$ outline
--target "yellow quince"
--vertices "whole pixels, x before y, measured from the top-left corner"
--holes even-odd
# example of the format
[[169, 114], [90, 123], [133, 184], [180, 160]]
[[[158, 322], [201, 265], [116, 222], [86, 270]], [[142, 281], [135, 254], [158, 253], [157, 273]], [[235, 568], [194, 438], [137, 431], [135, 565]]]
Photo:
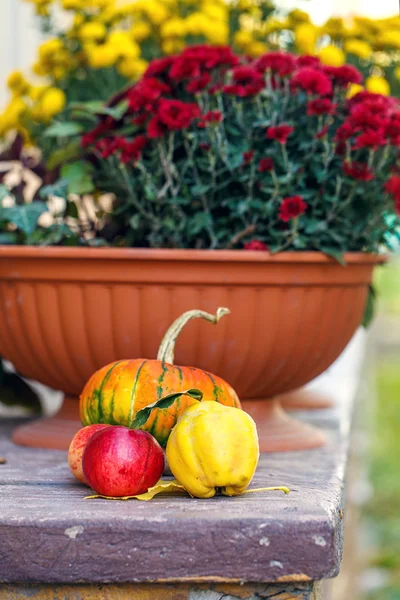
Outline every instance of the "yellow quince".
[[172, 432], [167, 443], [166, 454], [169, 466], [175, 478], [192, 496], [200, 498], [211, 498], [218, 492], [228, 496], [239, 495], [245, 491], [252, 479], [258, 463], [259, 455], [259, 447], [256, 426], [252, 418], [243, 410], [222, 405], [212, 401], [205, 401], [192, 405], [183, 412]]

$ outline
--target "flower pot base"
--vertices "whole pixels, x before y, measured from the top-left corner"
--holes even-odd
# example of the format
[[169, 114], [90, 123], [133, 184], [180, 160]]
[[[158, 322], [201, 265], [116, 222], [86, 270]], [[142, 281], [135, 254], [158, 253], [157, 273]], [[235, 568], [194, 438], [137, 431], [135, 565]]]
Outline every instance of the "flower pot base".
[[286, 414], [280, 403], [280, 399], [276, 398], [275, 399], [247, 400], [242, 400], [242, 408], [252, 416], [256, 423], [259, 437], [260, 451], [263, 453], [306, 450], [321, 447], [327, 442], [327, 437], [324, 432], [310, 425], [295, 419]]
[[46, 418], [38, 419], [16, 428], [13, 433], [12, 440], [16, 444], [30, 447], [46, 449], [68, 450], [71, 441], [75, 434], [82, 426], [79, 417], [79, 401], [77, 397], [69, 396], [64, 398], [62, 406], [56, 415]]
[[[286, 414], [280, 403], [280, 398], [275, 399], [253, 400], [243, 400], [242, 406], [253, 418], [257, 425], [261, 452], [275, 452], [304, 450], [323, 446], [326, 442], [326, 435], [319, 429], [295, 419]], [[19, 445], [47, 449], [67, 450], [74, 435], [82, 426], [79, 417], [79, 402], [77, 398], [72, 396], [66, 396], [58, 413], [52, 417], [32, 421], [15, 429], [12, 438], [13, 442]]]
[[306, 388], [300, 388], [296, 390], [279, 396], [279, 400], [283, 409], [287, 411], [308, 410], [316, 410], [332, 408], [334, 403], [329, 395], [314, 390], [310, 390]]

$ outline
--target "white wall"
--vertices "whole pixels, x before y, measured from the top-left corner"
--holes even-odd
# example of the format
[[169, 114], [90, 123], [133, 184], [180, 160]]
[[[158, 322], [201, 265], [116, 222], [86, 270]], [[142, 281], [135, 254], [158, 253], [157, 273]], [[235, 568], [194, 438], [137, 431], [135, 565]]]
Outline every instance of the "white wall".
[[14, 69], [25, 69], [32, 63], [35, 55], [37, 45], [39, 44], [40, 36], [34, 16], [33, 6], [29, 3], [18, 0], [0, 0], [0, 105], [3, 105], [6, 99], [6, 92], [4, 83], [9, 73]]

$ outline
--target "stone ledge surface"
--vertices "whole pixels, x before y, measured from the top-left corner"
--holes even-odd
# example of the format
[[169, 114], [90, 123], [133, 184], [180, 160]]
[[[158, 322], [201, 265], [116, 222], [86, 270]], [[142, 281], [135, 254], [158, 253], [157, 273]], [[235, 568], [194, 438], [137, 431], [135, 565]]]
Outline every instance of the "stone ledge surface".
[[323, 427], [328, 432], [329, 442], [325, 448], [304, 452], [263, 455], [251, 488], [287, 484], [292, 494], [285, 496], [279, 492], [250, 494], [234, 498], [219, 497], [209, 500], [190, 499], [179, 495], [158, 497], [149, 502], [129, 501], [83, 500], [89, 490], [75, 481], [70, 474], [65, 452], [30, 449], [15, 446], [8, 438], [17, 420], [5, 419], [0, 421], [0, 456], [7, 458], [7, 463], [0, 466], [0, 582], [76, 583], [169, 582], [307, 582], [333, 577], [338, 573], [342, 549], [344, 485], [348, 453], [352, 409], [358, 382], [359, 349], [355, 348], [325, 374], [313, 387], [335, 399], [335, 408], [296, 415]]

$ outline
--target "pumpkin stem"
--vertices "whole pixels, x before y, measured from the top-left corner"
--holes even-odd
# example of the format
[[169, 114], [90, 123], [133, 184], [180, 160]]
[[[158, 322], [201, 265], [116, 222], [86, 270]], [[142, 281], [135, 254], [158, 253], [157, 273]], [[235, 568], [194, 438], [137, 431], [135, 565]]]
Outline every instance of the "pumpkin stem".
[[191, 310], [184, 313], [174, 321], [167, 331], [163, 338], [158, 351], [157, 360], [170, 364], [174, 364], [174, 354], [176, 341], [181, 331], [190, 320], [196, 318], [201, 318], [215, 324], [225, 315], [230, 314], [229, 308], [219, 307], [215, 315], [206, 312], [198, 309]]

